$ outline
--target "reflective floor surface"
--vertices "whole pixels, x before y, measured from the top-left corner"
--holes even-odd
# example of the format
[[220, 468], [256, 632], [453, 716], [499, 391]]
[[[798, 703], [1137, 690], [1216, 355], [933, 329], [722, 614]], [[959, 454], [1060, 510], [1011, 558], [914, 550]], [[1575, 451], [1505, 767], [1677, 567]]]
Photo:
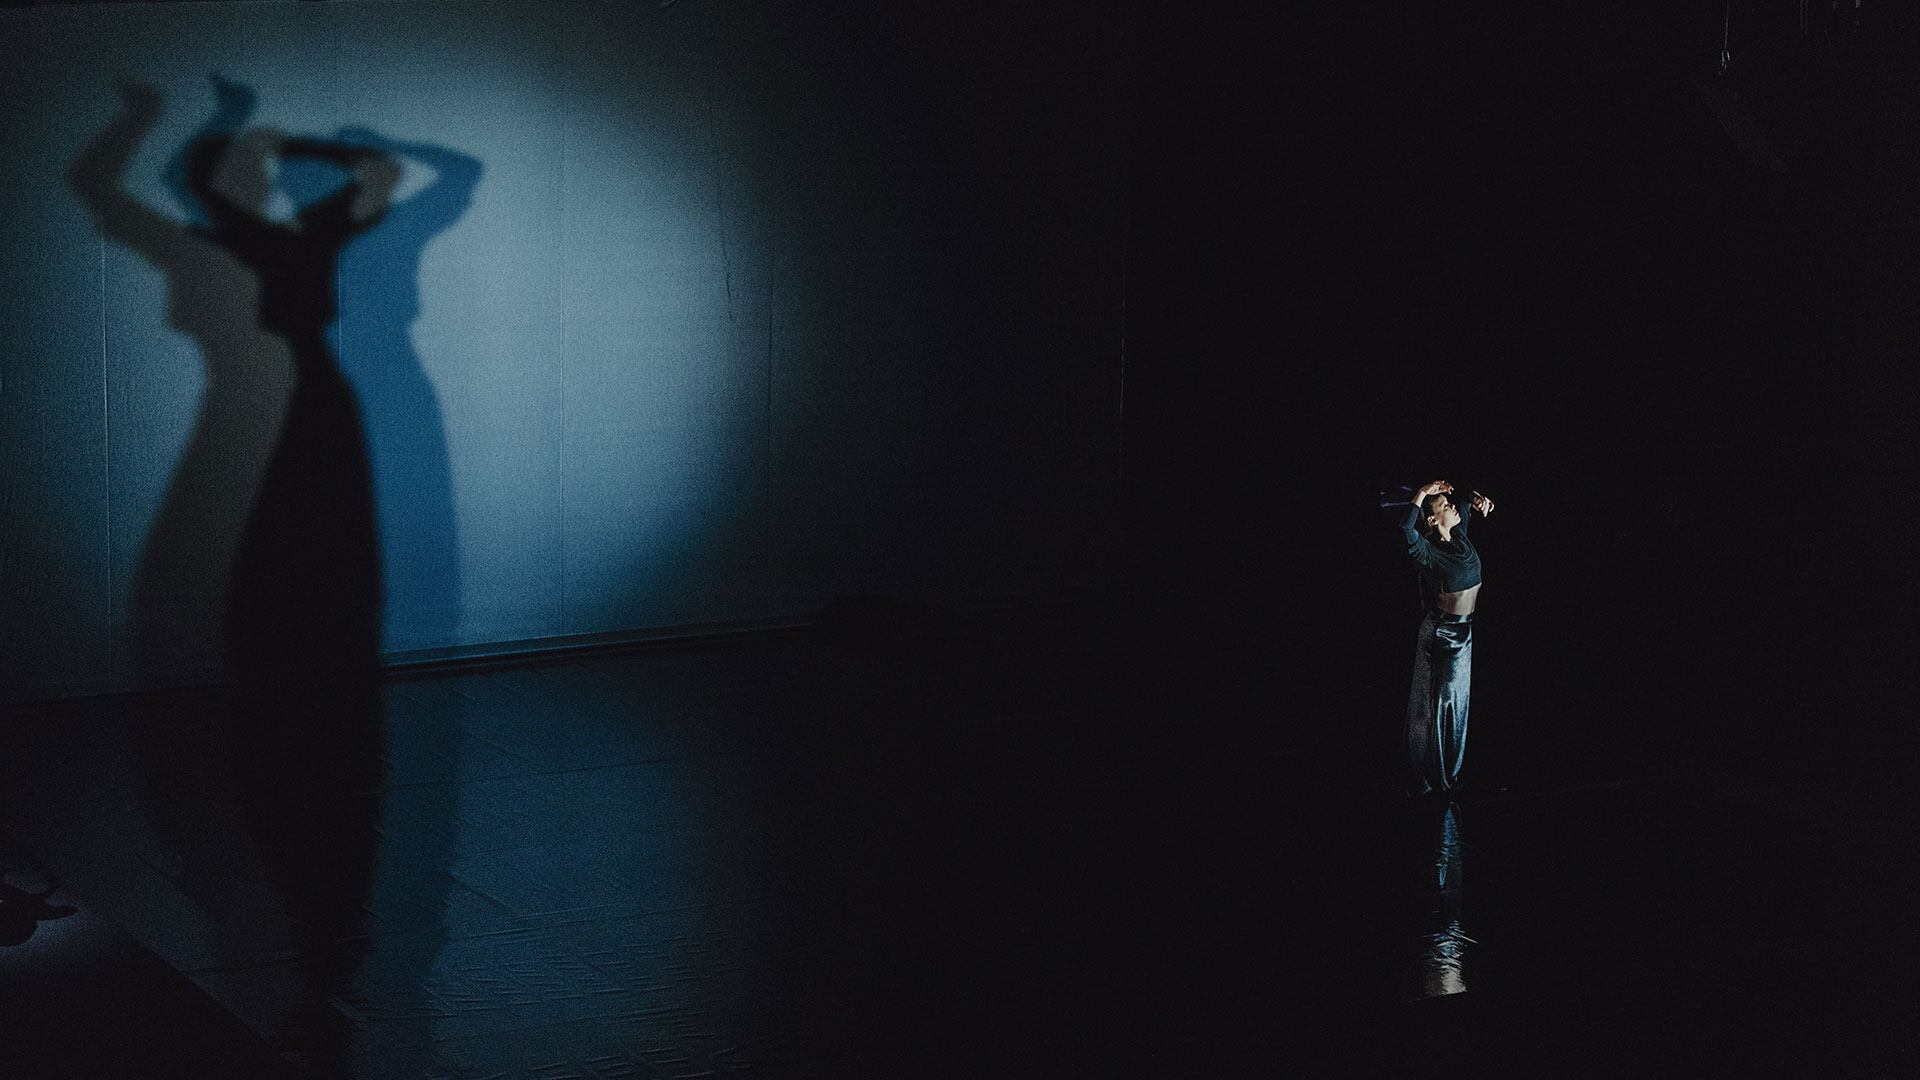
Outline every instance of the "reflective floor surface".
[[772, 1076], [1423, 1075], [1473, 1069], [1489, 1075], [1911, 1075], [1920, 1064], [1920, 940], [1911, 913], [1920, 765], [1907, 753], [1841, 754], [1780, 774], [1621, 768], [1602, 778], [1542, 774], [1490, 724], [1466, 793], [1452, 803], [1408, 802], [1379, 780], [1380, 758], [1341, 742], [1223, 739], [1115, 642], [1075, 622], [1021, 617], [886, 639], [816, 633], [391, 679], [364, 715], [303, 717], [295, 704], [273, 725], [202, 693], [24, 711], [0, 728], [7, 936], [0, 945], [3, 1076], [480, 1078]]

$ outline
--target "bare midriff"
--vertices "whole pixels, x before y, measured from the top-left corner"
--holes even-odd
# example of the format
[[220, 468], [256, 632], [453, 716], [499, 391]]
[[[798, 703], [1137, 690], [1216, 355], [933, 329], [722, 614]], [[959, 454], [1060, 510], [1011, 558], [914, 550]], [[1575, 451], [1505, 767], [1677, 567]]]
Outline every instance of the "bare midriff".
[[1471, 614], [1474, 610], [1480, 585], [1476, 584], [1464, 590], [1438, 593], [1436, 603], [1437, 610], [1450, 615], [1458, 615]]

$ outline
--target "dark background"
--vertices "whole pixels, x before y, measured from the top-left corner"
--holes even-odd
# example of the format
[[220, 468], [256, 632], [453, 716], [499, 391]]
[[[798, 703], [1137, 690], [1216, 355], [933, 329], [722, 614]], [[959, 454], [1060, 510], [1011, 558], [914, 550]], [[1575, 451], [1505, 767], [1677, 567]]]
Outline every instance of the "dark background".
[[[1394, 733], [1362, 718], [1394, 715], [1417, 607], [1391, 511], [1377, 509], [1376, 490], [1443, 477], [1493, 496], [1499, 508], [1474, 534], [1485, 561], [1474, 708], [1477, 769], [1571, 776], [1781, 762], [1899, 733], [1899, 722], [1863, 702], [1898, 687], [1912, 581], [1903, 568], [1909, 349], [1896, 324], [1912, 306], [1912, 282], [1892, 255], [1910, 238], [1912, 30], [1906, 8], [1881, 4], [1859, 29], [1816, 10], [1802, 35], [1793, 4], [1733, 7], [1732, 66], [1718, 73], [1722, 5], [1640, 10], [1554, 5], [1400, 9], [1352, 4], [1266, 25], [1251, 17], [1144, 11], [1127, 396], [1137, 567], [1165, 599], [1159, 615], [1189, 642], [1170, 665], [1209, 665], [1219, 704], [1197, 711], [1278, 751], [1316, 745], [1386, 754]], [[1701, 88], [1716, 81], [1737, 96], [1786, 163], [1779, 172], [1752, 164], [1711, 112]]]

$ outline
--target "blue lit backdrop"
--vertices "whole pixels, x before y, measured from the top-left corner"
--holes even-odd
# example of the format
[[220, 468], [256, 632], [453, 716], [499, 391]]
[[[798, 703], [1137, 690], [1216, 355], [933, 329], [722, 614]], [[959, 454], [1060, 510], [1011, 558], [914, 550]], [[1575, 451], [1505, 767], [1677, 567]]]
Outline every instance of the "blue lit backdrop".
[[[255, 310], [246, 275], [205, 250], [171, 273], [130, 245], [103, 238], [66, 172], [117, 116], [121, 80], [156, 86], [164, 109], [129, 159], [123, 190], [146, 207], [188, 224], [175, 158], [193, 136], [224, 125], [377, 143], [407, 164], [393, 213], [342, 255], [335, 345], [364, 417], [384, 572], [383, 648], [390, 652], [803, 614], [848, 591], [969, 602], [1017, 600], [1100, 579], [1109, 563], [1117, 504], [1124, 160], [1118, 136], [1118, 33], [1096, 14], [1000, 28], [876, 5], [828, 11], [743, 3], [364, 3], [38, 8], [0, 12], [0, 152], [8, 212], [0, 218], [0, 452], [3, 456], [0, 685], [10, 696], [217, 675], [219, 608], [234, 543], [276, 436], [290, 381], [283, 350], [239, 314]], [[268, 211], [284, 215], [343, 179], [327, 166], [287, 165]], [[215, 92], [214, 71], [252, 94], [250, 107]]]

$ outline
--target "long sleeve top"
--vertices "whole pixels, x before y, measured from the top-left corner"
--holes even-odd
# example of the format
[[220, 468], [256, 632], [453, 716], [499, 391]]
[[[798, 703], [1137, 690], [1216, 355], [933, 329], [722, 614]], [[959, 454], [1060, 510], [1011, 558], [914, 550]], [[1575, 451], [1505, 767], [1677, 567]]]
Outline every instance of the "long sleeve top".
[[1468, 537], [1469, 524], [1477, 515], [1468, 504], [1457, 505], [1461, 515], [1460, 523], [1451, 530], [1451, 539], [1442, 541], [1436, 533], [1429, 537], [1419, 531], [1424, 519], [1420, 503], [1413, 503], [1401, 526], [1409, 554], [1418, 565], [1423, 596], [1430, 600], [1437, 593], [1462, 591], [1481, 583], [1481, 562], [1476, 549]]

